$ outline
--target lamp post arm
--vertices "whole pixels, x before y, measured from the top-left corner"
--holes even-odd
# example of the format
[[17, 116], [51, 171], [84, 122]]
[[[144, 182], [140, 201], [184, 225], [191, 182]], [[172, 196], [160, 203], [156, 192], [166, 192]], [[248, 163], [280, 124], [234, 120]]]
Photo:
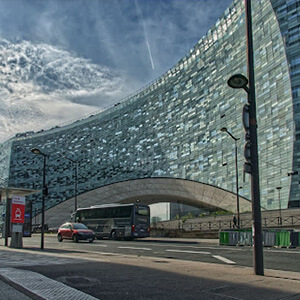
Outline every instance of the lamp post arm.
[[72, 162], [72, 163], [76, 163], [76, 161], [66, 156], [62, 156], [62, 158], [66, 159]]
[[250, 93], [250, 89], [246, 86], [243, 87], [243, 88], [246, 92], [248, 95]]
[[233, 135], [230, 131], [227, 131], [229, 130], [225, 127], [223, 127], [223, 129], [222, 127], [220, 131], [222, 132], [226, 132], [235, 142], [238, 140], [240, 139], [238, 138], [237, 138], [234, 136]]
[[235, 144], [237, 140], [238, 140], [240, 139], [235, 137], [231, 134], [233, 133], [230, 133], [228, 130], [227, 132], [229, 136], [230, 134], [230, 136], [233, 140], [234, 138]]

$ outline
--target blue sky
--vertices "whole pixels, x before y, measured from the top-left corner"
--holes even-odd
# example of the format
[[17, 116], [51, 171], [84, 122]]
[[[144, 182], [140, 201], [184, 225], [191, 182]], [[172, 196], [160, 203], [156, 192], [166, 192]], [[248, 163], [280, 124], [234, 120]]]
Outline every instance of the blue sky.
[[174, 65], [187, 53], [218, 19], [230, 4], [232, 0], [0, 0], [0, 104], [2, 108], [0, 112], [0, 142], [21, 131], [45, 129], [96, 111], [109, 106], [157, 78]]

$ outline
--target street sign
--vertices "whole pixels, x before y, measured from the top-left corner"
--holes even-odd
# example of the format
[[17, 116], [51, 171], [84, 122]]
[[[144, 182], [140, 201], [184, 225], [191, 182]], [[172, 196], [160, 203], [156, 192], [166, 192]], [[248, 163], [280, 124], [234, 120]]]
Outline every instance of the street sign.
[[15, 232], [22, 233], [23, 229], [23, 225], [21, 224], [12, 224], [12, 232], [13, 232], [17, 233]]
[[19, 223], [23, 224], [24, 223], [25, 209], [25, 197], [21, 196], [12, 196], [12, 200], [11, 217], [11, 223]]

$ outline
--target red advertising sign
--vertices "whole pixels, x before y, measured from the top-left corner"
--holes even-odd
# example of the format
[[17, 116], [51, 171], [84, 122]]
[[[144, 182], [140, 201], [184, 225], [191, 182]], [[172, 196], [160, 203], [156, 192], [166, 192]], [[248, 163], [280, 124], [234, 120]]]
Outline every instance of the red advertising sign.
[[25, 197], [21, 196], [12, 196], [12, 200], [11, 219], [11, 223], [24, 223], [25, 207]]

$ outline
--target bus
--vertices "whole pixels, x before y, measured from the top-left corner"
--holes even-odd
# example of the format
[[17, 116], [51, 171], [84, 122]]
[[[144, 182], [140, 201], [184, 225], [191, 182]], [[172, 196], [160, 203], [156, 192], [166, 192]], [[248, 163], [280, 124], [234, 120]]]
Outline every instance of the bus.
[[131, 240], [135, 238], [142, 238], [150, 236], [150, 210], [149, 206], [141, 204], [104, 204], [102, 205], [97, 205], [86, 208], [78, 208], [73, 217], [75, 222], [79, 222], [85, 224], [86, 226], [94, 231], [97, 239], [107, 238], [114, 239], [124, 239]]

